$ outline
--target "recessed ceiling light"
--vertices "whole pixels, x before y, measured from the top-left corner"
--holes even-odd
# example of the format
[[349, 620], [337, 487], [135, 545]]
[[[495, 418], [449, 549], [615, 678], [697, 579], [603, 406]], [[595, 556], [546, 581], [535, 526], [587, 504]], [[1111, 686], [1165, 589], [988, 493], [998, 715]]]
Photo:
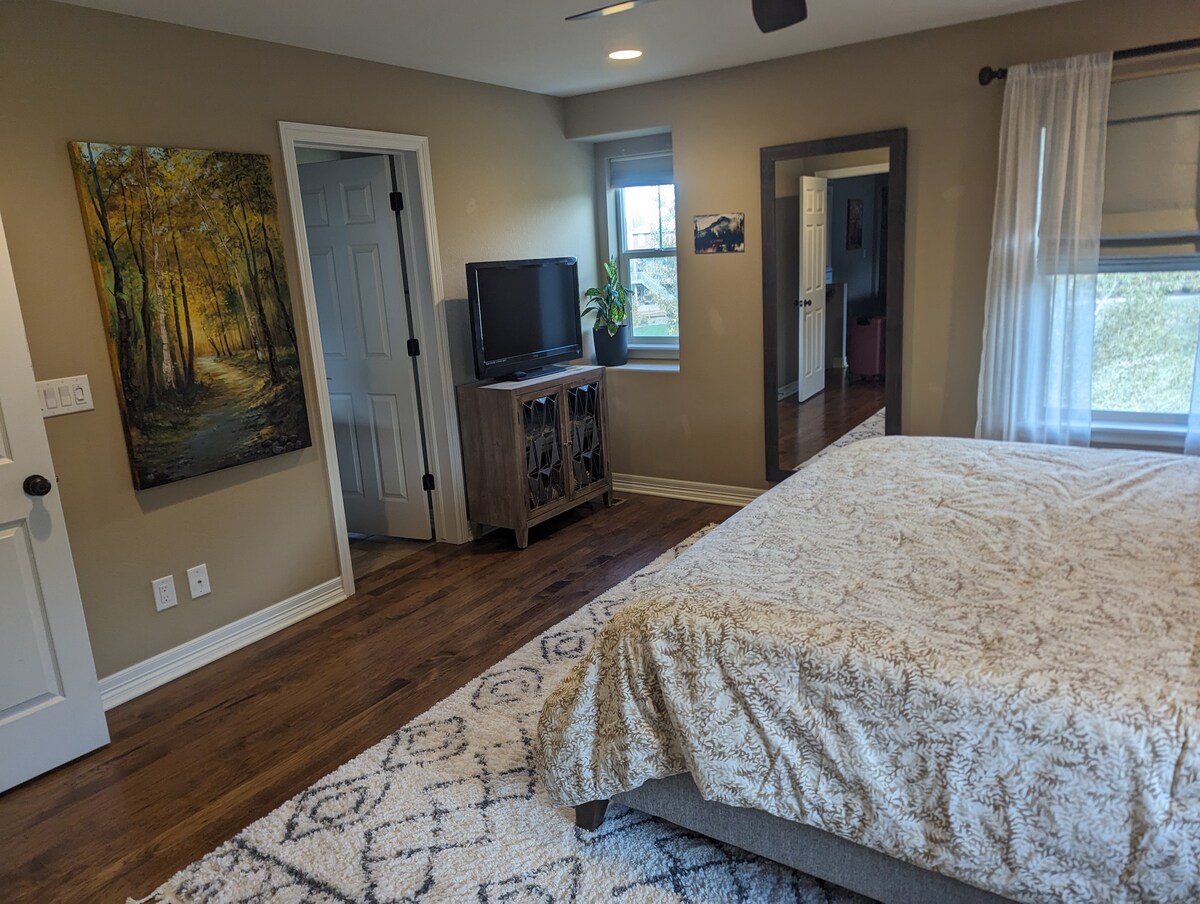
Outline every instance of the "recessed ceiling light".
[[617, 50], [609, 53], [609, 58], [615, 60], [631, 60], [636, 59], [642, 56], [642, 51], [633, 49]]

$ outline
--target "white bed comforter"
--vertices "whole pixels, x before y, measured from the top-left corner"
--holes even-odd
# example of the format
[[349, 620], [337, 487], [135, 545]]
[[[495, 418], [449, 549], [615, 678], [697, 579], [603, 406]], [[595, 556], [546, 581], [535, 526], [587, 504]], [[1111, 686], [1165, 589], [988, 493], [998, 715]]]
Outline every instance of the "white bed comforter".
[[1016, 899], [1032, 901], [1200, 901], [1200, 460], [1163, 455], [926, 438], [890, 437], [859, 442], [813, 463], [699, 541], [619, 611], [543, 709], [537, 740], [539, 761], [551, 798], [562, 806], [605, 798], [654, 778], [689, 771], [706, 798], [798, 820], [899, 858]]

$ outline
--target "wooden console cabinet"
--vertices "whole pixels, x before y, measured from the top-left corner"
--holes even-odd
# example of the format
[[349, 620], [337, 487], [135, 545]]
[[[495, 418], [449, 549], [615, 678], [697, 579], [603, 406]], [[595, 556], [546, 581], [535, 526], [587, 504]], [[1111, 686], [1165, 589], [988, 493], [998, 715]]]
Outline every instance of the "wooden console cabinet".
[[605, 372], [603, 367], [575, 366], [558, 373], [522, 381], [474, 383], [458, 387], [459, 416], [464, 457], [468, 514], [474, 536], [478, 537], [484, 525], [513, 529], [519, 549], [527, 547], [529, 527], [600, 496], [608, 506], [612, 503], [611, 473], [608, 456]]

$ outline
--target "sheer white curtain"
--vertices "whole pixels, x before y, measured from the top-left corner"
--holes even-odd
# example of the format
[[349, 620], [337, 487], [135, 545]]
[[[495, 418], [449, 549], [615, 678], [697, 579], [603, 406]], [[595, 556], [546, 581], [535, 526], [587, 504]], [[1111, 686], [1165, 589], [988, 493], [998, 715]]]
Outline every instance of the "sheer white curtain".
[[1105, 146], [1113, 55], [1106, 53], [1009, 68], [1005, 91], [991, 257], [989, 266], [976, 435], [985, 438], [1087, 446], [1091, 431], [1092, 350], [1104, 180]]

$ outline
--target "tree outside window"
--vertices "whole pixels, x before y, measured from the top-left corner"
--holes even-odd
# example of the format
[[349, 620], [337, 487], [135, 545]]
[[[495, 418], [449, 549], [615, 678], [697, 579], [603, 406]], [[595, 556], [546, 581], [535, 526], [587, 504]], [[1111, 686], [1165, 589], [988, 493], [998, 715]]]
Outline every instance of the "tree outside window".
[[1092, 406], [1095, 411], [1177, 414], [1189, 411], [1198, 337], [1200, 333], [1200, 270], [1102, 272], [1098, 277], [1093, 359]]

